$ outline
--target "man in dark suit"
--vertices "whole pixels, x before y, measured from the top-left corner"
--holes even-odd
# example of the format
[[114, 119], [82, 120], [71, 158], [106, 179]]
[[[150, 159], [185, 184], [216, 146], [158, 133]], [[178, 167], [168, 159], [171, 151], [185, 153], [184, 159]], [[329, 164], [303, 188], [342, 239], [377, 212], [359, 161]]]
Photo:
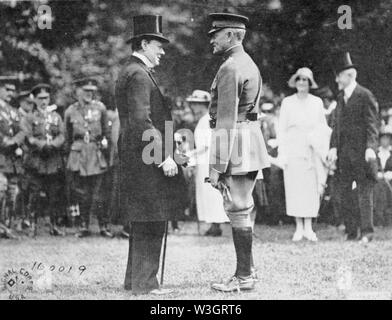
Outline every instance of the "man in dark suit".
[[254, 289], [256, 278], [252, 269], [253, 265], [252, 250], [252, 233], [253, 223], [250, 217], [254, 207], [252, 194], [257, 178], [264, 168], [269, 166], [269, 158], [258, 119], [262, 80], [258, 68], [251, 58], [244, 50], [242, 44], [246, 31], [247, 17], [233, 14], [221, 13], [209, 14], [213, 21], [212, 28], [209, 32], [211, 38], [210, 42], [213, 48], [213, 54], [223, 56], [223, 61], [211, 86], [211, 101], [209, 109], [211, 120], [212, 133], [210, 153], [210, 169], [209, 176], [211, 185], [221, 191], [224, 199], [224, 208], [232, 226], [233, 239], [237, 260], [237, 266], [234, 276], [224, 283], [213, 283], [212, 288], [219, 291], [228, 292], [239, 290], [250, 290]]
[[[336, 119], [333, 128], [328, 159], [332, 162], [337, 161], [337, 171], [338, 187], [342, 196], [341, 209], [346, 229], [347, 240], [354, 240], [358, 238], [358, 228], [360, 231], [360, 238], [362, 242], [368, 242], [373, 239], [373, 189], [377, 174], [376, 167], [376, 152], [378, 144], [379, 119], [377, 101], [371, 92], [356, 82], [357, 71], [351, 60], [349, 52], [335, 59], [336, 81], [340, 90], [337, 99]], [[351, 202], [353, 189], [356, 185], [358, 198], [359, 211], [352, 208], [356, 207]]]
[[133, 53], [127, 65], [122, 68], [115, 86], [115, 97], [120, 119], [120, 135], [118, 144], [120, 163], [120, 211], [126, 222], [130, 222], [129, 254], [125, 280], [125, 290], [132, 290], [132, 294], [166, 294], [171, 291], [160, 288], [157, 280], [162, 242], [165, 231], [171, 213], [175, 211], [177, 204], [173, 195], [173, 191], [176, 187], [180, 188], [183, 180], [182, 172], [174, 160], [173, 151], [174, 140], [173, 133], [164, 126], [172, 120], [170, 111], [154, 77], [152, 69], [160, 63], [160, 59], [164, 55], [163, 44], [169, 42], [162, 34], [162, 17], [152, 15], [134, 16], [134, 36], [128, 40], [132, 46]]

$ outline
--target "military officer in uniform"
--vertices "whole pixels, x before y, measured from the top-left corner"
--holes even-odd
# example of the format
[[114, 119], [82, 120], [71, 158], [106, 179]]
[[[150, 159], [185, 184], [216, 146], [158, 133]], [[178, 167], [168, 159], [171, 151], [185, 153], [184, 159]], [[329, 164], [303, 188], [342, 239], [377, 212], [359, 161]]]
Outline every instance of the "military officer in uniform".
[[211, 127], [213, 128], [210, 152], [210, 168], [209, 179], [212, 186], [220, 190], [223, 196], [224, 208], [231, 222], [234, 243], [237, 259], [237, 266], [234, 276], [225, 283], [213, 283], [212, 288], [219, 291], [230, 292], [236, 290], [251, 290], [255, 287], [256, 277], [252, 272], [253, 259], [252, 252], [252, 222], [250, 216], [254, 206], [252, 194], [257, 178], [261, 177], [263, 169], [269, 166], [268, 155], [258, 119], [262, 80], [258, 67], [244, 50], [242, 44], [246, 31], [247, 17], [228, 13], [214, 13], [209, 15], [213, 19], [212, 28], [209, 32], [210, 42], [213, 48], [213, 54], [222, 56], [223, 61], [213, 81], [211, 88], [211, 101], [209, 109]]
[[91, 215], [95, 214], [98, 218], [100, 233], [103, 237], [113, 238], [113, 236], [108, 227], [108, 218], [103, 209], [102, 186], [104, 175], [108, 168], [107, 153], [109, 145], [108, 139], [109, 133], [108, 128], [107, 109], [103, 103], [93, 99], [95, 93], [98, 88], [96, 79], [88, 77], [75, 80], [76, 89], [76, 93], [78, 101], [67, 108], [64, 118], [65, 127], [66, 149], [69, 154], [66, 168], [69, 172], [71, 199], [73, 205], [79, 204], [81, 220], [81, 229], [77, 236], [80, 237], [85, 237], [90, 235], [89, 224]]
[[8, 228], [11, 224], [11, 220], [15, 213], [17, 195], [20, 189], [19, 184], [19, 178], [23, 171], [23, 166], [22, 159], [23, 151], [21, 147], [25, 138], [25, 131], [21, 123], [19, 113], [10, 104], [16, 90], [16, 83], [13, 77], [2, 76], [0, 79], [0, 176], [1, 214], [0, 223], [6, 228], [4, 232], [6, 237], [14, 237]]
[[[160, 261], [160, 256], [163, 236], [167, 227], [167, 220], [170, 220], [178, 205], [175, 189], [184, 190], [182, 171], [174, 160], [174, 139], [173, 132], [165, 132], [165, 122], [172, 121], [170, 110], [153, 74], [151, 69], [160, 64], [160, 59], [164, 54], [163, 44], [169, 42], [162, 34], [162, 17], [153, 15], [134, 16], [134, 36], [127, 41], [131, 43], [133, 52], [128, 64], [122, 68], [116, 83], [115, 96], [120, 118], [119, 156], [120, 160], [120, 205], [121, 215], [131, 224], [128, 261], [125, 279], [125, 290], [132, 290], [132, 294], [150, 293], [155, 294], [168, 294], [168, 289], [159, 288], [157, 277]], [[149, 145], [154, 145], [154, 156], [149, 157], [145, 152]], [[146, 141], [145, 134], [149, 136]]]
[[33, 228], [35, 234], [37, 227], [35, 223], [40, 212], [43, 208], [39, 206], [40, 202], [40, 194], [44, 191], [47, 201], [47, 206], [50, 216], [50, 234], [54, 236], [65, 236], [64, 232], [58, 228], [57, 224], [60, 216], [63, 212], [62, 206], [60, 201], [62, 196], [62, 188], [64, 184], [64, 165], [62, 155], [62, 150], [64, 142], [64, 129], [61, 116], [56, 112], [57, 106], [53, 104], [50, 106], [51, 86], [47, 84], [42, 83], [33, 87], [31, 91], [36, 105], [36, 109], [22, 118], [28, 131], [26, 137], [28, 149], [25, 159], [25, 166], [27, 178], [27, 189], [28, 199], [27, 210], [34, 220]]

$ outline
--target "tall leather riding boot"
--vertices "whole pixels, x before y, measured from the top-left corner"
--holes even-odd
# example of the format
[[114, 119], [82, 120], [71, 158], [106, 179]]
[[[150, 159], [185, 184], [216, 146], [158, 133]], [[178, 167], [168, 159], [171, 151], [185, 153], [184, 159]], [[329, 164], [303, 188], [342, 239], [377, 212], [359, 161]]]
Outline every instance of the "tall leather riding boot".
[[233, 240], [235, 248], [237, 259], [237, 263], [236, 276], [247, 277], [251, 275], [252, 246], [252, 227], [246, 227], [242, 228], [232, 228], [233, 236]]

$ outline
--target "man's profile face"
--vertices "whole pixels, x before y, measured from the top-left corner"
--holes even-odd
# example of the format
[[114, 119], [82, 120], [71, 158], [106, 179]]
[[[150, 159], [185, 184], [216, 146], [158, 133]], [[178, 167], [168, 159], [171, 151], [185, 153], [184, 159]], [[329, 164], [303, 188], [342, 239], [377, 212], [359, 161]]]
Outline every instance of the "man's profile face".
[[351, 76], [349, 70], [343, 70], [337, 75], [335, 81], [336, 81], [338, 85], [338, 89], [341, 90], [345, 89], [351, 82]]
[[211, 46], [212, 44], [213, 54], [216, 55], [223, 54], [231, 45], [229, 41], [230, 40], [227, 33], [224, 28], [220, 30], [215, 32], [211, 35], [210, 42]]
[[35, 97], [35, 99], [34, 99], [37, 106], [37, 108], [43, 109], [47, 107], [49, 105], [50, 101], [50, 96], [49, 92], [45, 91], [40, 91]]
[[154, 66], [154, 67], [159, 65], [161, 57], [166, 53], [163, 49], [163, 43], [157, 40], [153, 39], [149, 41], [146, 41], [148, 40], [142, 42], [143, 53], [149, 60]]
[[1, 99], [9, 103], [14, 95], [15, 95], [16, 89], [15, 85], [11, 84], [3, 84], [5, 85], [0, 85], [0, 99]]

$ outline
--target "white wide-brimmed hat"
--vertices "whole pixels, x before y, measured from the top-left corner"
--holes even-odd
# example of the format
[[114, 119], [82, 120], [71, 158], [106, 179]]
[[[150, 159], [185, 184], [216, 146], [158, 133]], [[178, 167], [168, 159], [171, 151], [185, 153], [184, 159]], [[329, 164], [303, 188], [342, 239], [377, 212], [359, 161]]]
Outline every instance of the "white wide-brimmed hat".
[[211, 101], [211, 97], [209, 92], [201, 90], [194, 90], [191, 96], [190, 96], [185, 100], [188, 102], [195, 102], [208, 103]]
[[317, 89], [318, 87], [318, 86], [313, 77], [313, 73], [312, 72], [309, 68], [305, 67], [301, 68], [299, 68], [295, 74], [291, 76], [290, 80], [288, 82], [288, 86], [291, 88], [296, 88], [296, 78], [300, 76], [308, 78], [310, 80], [311, 84], [310, 88], [313, 89]]

